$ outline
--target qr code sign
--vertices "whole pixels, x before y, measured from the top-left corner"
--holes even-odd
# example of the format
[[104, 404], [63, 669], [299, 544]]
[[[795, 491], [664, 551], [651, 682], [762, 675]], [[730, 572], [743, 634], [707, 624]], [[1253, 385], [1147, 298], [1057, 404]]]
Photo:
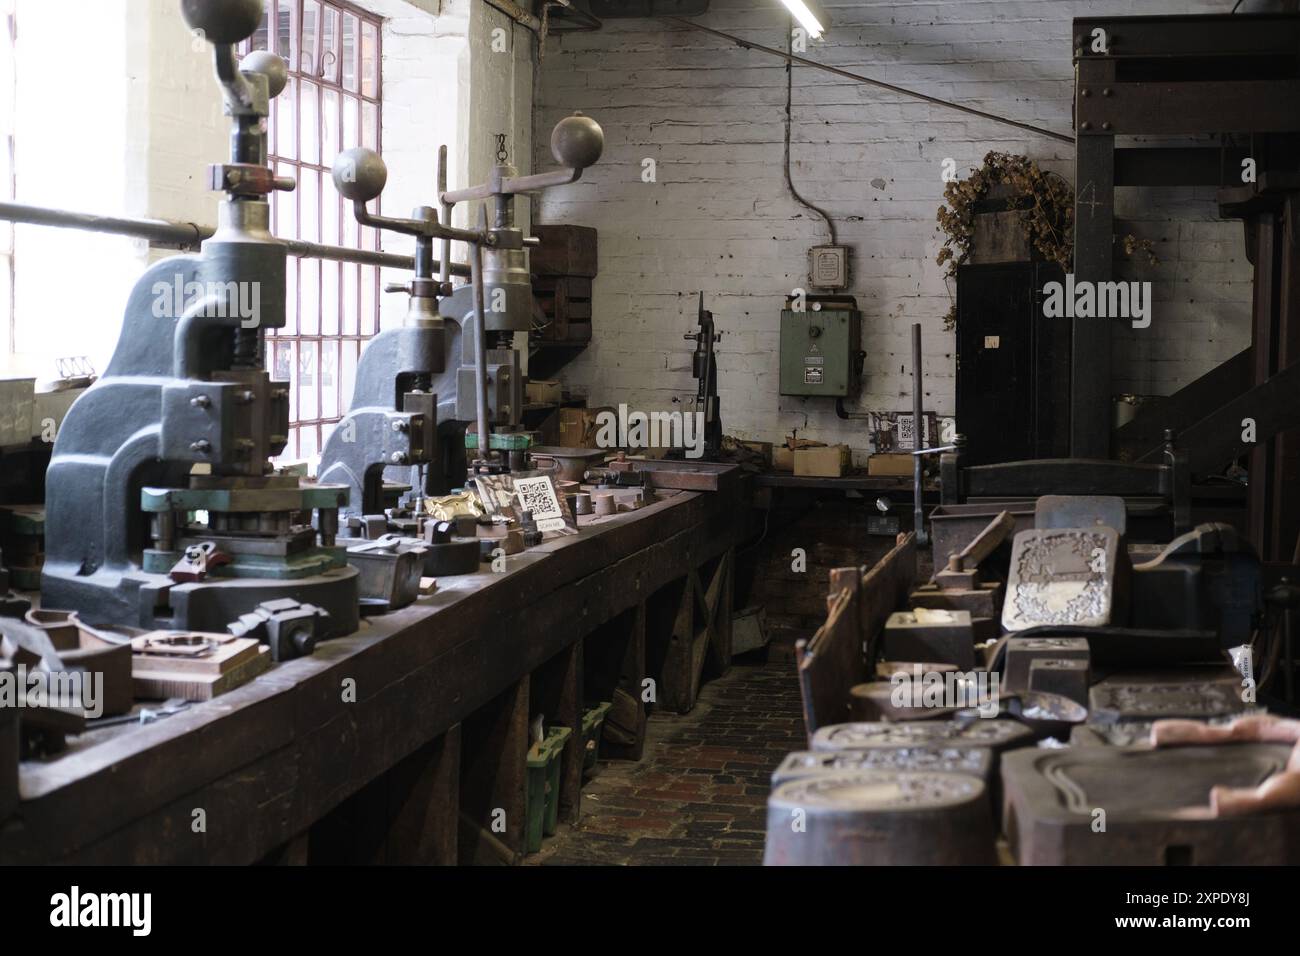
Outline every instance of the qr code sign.
[[563, 530], [565, 526], [565, 515], [553, 482], [550, 476], [516, 477], [513, 483], [522, 509], [530, 511], [540, 531], [554, 531]]
[[[918, 447], [916, 443], [916, 430], [914, 426], [914, 415], [900, 412], [896, 417], [897, 441], [897, 447], [901, 450], [914, 450]], [[929, 414], [922, 416], [921, 423], [922, 427], [921, 448], [930, 442], [930, 427]]]

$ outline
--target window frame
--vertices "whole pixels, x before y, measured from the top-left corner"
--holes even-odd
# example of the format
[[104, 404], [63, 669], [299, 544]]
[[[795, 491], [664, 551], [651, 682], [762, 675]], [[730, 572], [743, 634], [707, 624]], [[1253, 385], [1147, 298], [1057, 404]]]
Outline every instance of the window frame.
[[[0, 57], [0, 63], [8, 63], [9, 74], [4, 88], [8, 95], [7, 109], [0, 113], [8, 118], [7, 126], [0, 127], [0, 150], [4, 150], [6, 175], [0, 178], [0, 201], [14, 202], [16, 195], [17, 19], [17, 0], [0, 0], [0, 48], [6, 55]], [[5, 273], [5, 285], [0, 310], [0, 323], [4, 336], [4, 365], [13, 360], [16, 352], [16, 305], [15, 284], [16, 232], [13, 222], [0, 220], [0, 267]]]
[[[378, 251], [379, 231], [357, 225], [350, 204], [334, 190], [329, 172], [335, 150], [363, 144], [380, 152], [382, 145], [382, 17], [342, 0], [266, 0], [266, 19], [253, 38], [241, 45], [241, 52], [270, 47], [273, 36], [276, 54], [284, 56], [279, 20], [287, 12], [289, 84], [273, 102], [268, 125], [268, 157], [277, 174], [291, 176], [299, 185], [293, 192], [272, 196], [272, 229], [277, 236]], [[348, 408], [361, 349], [380, 329], [380, 268], [373, 266], [291, 257], [287, 266], [286, 328], [268, 331], [266, 363], [273, 374], [284, 371], [286, 351], [291, 395], [289, 441], [283, 456], [291, 460], [318, 457], [331, 430]], [[355, 89], [348, 88], [344, 61], [344, 26], [350, 17], [354, 22], [352, 62]], [[303, 51], [305, 10], [316, 12], [311, 51]], [[290, 145], [279, 124], [292, 120], [292, 155], [281, 155], [278, 148]], [[373, 78], [365, 74], [365, 54], [369, 42], [373, 43]], [[303, 120], [303, 105], [310, 105], [315, 122], [314, 136]], [[304, 201], [316, 208], [304, 218]], [[332, 384], [327, 387], [323, 378], [332, 371]], [[303, 157], [304, 146], [317, 155]]]

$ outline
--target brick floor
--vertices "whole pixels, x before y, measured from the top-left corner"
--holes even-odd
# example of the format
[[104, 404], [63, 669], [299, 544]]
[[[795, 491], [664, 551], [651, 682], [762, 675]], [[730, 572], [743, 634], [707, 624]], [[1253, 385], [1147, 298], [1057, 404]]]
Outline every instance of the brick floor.
[[793, 662], [783, 660], [751, 666], [734, 665], [724, 677], [705, 685], [695, 708], [688, 716], [655, 712], [649, 720], [646, 750], [642, 761], [602, 761], [595, 776], [583, 787], [582, 818], [576, 826], [562, 828], [526, 863], [550, 865], [756, 865], [762, 862], [766, 803], [771, 773], [787, 752], [801, 748], [805, 740]]

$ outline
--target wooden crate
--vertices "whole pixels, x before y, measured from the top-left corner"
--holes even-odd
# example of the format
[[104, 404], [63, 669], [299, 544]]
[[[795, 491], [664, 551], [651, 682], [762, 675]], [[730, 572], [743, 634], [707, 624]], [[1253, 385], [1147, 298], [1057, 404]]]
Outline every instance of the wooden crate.
[[538, 276], [573, 276], [591, 278], [597, 276], [597, 230], [591, 227], [572, 225], [534, 225], [532, 230], [541, 243], [530, 251], [530, 271]]
[[592, 279], [576, 276], [541, 276], [534, 280], [533, 289], [534, 295], [549, 323], [541, 330], [541, 336], [544, 341], [583, 343], [591, 340], [592, 294]]

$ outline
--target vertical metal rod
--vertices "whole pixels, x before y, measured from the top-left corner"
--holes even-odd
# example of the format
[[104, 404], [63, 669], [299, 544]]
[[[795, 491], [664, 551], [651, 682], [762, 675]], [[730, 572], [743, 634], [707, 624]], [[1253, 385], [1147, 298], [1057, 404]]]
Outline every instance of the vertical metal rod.
[[475, 355], [476, 412], [479, 459], [483, 461], [490, 459], [488, 420], [486, 344], [482, 256], [482, 244], [476, 241], [472, 245], [470, 258], [472, 274], [472, 289]]
[[[446, 144], [439, 146], [437, 177], [437, 187], [439, 200], [447, 189], [447, 170], [448, 150]], [[450, 240], [444, 237], [441, 241], [441, 256], [440, 283], [445, 284], [449, 281], [449, 272]], [[442, 201], [441, 206], [442, 212], [441, 225], [450, 227], [451, 222], [452, 205]]]
[[1293, 652], [1292, 627], [1293, 611], [1290, 607], [1284, 611], [1282, 620], [1284, 647], [1283, 654], [1285, 665], [1285, 693], [1287, 704], [1295, 705], [1295, 690], [1294, 681], [1295, 661]]
[[[914, 445], [913, 450], [917, 451], [924, 447], [923, 430], [922, 354], [921, 324], [914, 323], [912, 329], [913, 436]], [[924, 526], [922, 477], [923, 473], [923, 455], [913, 455], [914, 527], [917, 543], [923, 545], [928, 544], [928, 535]]]

